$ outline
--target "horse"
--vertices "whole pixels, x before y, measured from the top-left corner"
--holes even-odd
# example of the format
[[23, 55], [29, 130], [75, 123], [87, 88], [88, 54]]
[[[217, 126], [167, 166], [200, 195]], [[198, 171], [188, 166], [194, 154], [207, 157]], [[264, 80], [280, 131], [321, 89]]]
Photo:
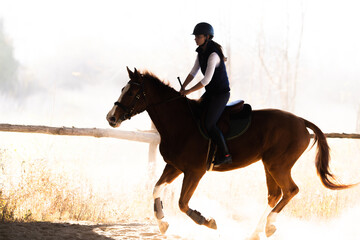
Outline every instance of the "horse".
[[[207, 171], [207, 160], [208, 140], [200, 133], [198, 124], [194, 119], [194, 110], [200, 103], [195, 100], [191, 100], [160, 80], [153, 74], [147, 71], [140, 72], [135, 68], [134, 72], [127, 68], [128, 74], [130, 79], [123, 89], [119, 98], [114, 104], [106, 117], [110, 126], [115, 128], [120, 126], [123, 121], [128, 120], [136, 114], [147, 111], [161, 138], [159, 149], [166, 165], [161, 176], [153, 188], [154, 208], [154, 213], [158, 222], [159, 230], [164, 234], [170, 225], [165, 219], [160, 198], [162, 190], [182, 173], [184, 174], [179, 202], [179, 207], [182, 212], [187, 214], [195, 223], [206, 226], [212, 229], [217, 229], [216, 221], [212, 218], [206, 218], [198, 211], [191, 209], [188, 204], [201, 179]], [[322, 183], [325, 187], [333, 190], [346, 189], [354, 185], [339, 184], [329, 167], [330, 156], [328, 144], [324, 133], [313, 123], [291, 113], [275, 109], [261, 109], [252, 111], [251, 124], [247, 131], [240, 136], [227, 141], [228, 146], [233, 158], [233, 163], [214, 167], [213, 171], [223, 172], [245, 167], [262, 159], [264, 167], [268, 192], [268, 206], [270, 212], [263, 215], [251, 239], [259, 239], [259, 233], [265, 231], [267, 237], [273, 235], [276, 230], [275, 223], [277, 215], [300, 190], [293, 180], [291, 174], [292, 167], [308, 146], [310, 142], [310, 135], [307, 128], [311, 129], [314, 133], [314, 140], [313, 147], [317, 142], [316, 169]]]

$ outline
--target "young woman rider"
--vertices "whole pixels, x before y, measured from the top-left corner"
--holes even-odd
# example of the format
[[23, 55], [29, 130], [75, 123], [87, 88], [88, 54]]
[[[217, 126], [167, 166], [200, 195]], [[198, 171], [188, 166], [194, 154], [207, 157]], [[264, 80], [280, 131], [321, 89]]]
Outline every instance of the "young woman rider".
[[[201, 22], [194, 27], [193, 34], [195, 37], [195, 41], [198, 46], [196, 50], [198, 54], [194, 66], [184, 82], [183, 87], [179, 92], [184, 96], [205, 87], [206, 91], [201, 97], [204, 108], [206, 112], [205, 121], [205, 126], [212, 141], [216, 143], [220, 152], [221, 157], [215, 160], [214, 166], [231, 163], [232, 159], [230, 154], [224, 137], [221, 131], [216, 124], [225, 108], [230, 96], [230, 91], [229, 82], [224, 62], [225, 58], [220, 45], [212, 40], [214, 36], [214, 29], [209, 23]], [[204, 78], [194, 86], [192, 88], [185, 90], [186, 86], [194, 79], [199, 69], [200, 69], [204, 76]]]

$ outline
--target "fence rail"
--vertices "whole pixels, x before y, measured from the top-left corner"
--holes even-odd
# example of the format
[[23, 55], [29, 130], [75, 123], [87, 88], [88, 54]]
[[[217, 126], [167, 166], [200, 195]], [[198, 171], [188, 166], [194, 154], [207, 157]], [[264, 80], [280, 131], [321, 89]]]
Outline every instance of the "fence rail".
[[[347, 133], [325, 133], [325, 136], [328, 138], [343, 138], [356, 139], [360, 139], [360, 134], [352, 133], [351, 134]], [[310, 135], [313, 137], [313, 134]]]
[[[35, 125], [22, 125], [4, 124], [0, 124], [0, 131], [11, 132], [38, 133], [44, 134], [59, 135], [86, 136], [90, 136], [100, 138], [104, 137], [122, 139], [141, 142], [150, 143], [155, 143], [155, 144], [160, 142], [160, 137], [156, 130], [142, 131], [129, 131], [110, 129], [92, 128], [58, 127], [54, 127]], [[360, 139], [360, 134], [354, 133], [325, 133], [326, 138], [339, 138]], [[313, 138], [314, 134], [311, 134], [312, 139]]]
[[0, 131], [11, 132], [36, 133], [56, 135], [86, 136], [90, 136], [100, 138], [104, 137], [122, 139], [141, 142], [158, 144], [160, 141], [160, 137], [158, 133], [154, 130], [148, 131], [128, 131], [108, 129], [94, 128], [79, 128], [71, 127], [73, 128], [65, 127], [53, 127], [34, 125], [20, 125], [4, 124], [0, 124]]

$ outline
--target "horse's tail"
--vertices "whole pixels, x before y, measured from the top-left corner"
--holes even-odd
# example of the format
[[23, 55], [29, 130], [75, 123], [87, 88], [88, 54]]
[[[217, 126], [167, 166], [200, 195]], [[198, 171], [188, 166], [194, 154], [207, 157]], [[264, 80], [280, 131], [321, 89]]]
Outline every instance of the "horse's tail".
[[314, 133], [314, 142], [313, 147], [317, 142], [317, 151], [315, 163], [317, 171], [323, 185], [328, 188], [334, 190], [346, 189], [354, 185], [345, 185], [338, 182], [335, 177], [331, 172], [329, 167], [330, 157], [330, 149], [325, 136], [323, 132], [314, 124], [304, 119], [305, 125], [306, 127], [311, 129]]

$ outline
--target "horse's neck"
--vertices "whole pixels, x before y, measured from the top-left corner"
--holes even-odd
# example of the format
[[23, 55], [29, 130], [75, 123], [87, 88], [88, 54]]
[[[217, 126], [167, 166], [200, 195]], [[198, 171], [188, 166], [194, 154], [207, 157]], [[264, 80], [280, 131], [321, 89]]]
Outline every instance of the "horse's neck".
[[150, 106], [147, 111], [149, 115], [160, 134], [163, 139], [169, 139], [176, 138], [184, 130], [184, 126], [190, 127], [192, 125], [196, 126], [193, 118], [191, 115], [189, 107], [184, 99], [179, 98], [173, 99], [178, 95], [171, 89], [167, 89], [164, 85], [159, 88], [153, 88], [151, 91], [153, 97], [149, 99], [149, 104]]
[[197, 124], [193, 120], [188, 114], [188, 112], [181, 110], [173, 105], [167, 104], [163, 104], [163, 106], [154, 106], [148, 109], [148, 113], [155, 126], [159, 133], [162, 139], [169, 139], [167, 140], [173, 139], [173, 140], [183, 135], [184, 130], [186, 125], [186, 129]]

